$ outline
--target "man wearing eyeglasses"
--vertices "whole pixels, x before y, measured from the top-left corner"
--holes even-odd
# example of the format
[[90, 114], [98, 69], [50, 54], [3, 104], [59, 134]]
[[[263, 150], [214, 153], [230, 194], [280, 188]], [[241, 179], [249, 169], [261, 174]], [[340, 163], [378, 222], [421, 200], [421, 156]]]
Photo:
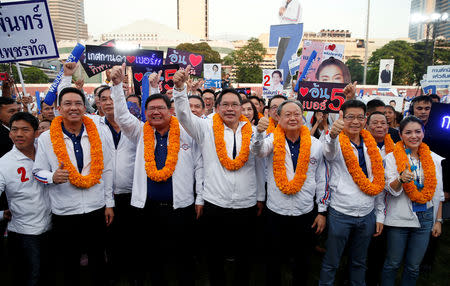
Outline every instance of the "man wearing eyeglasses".
[[208, 261], [210, 276], [210, 285], [225, 285], [224, 262], [225, 256], [233, 256], [236, 260], [237, 273], [233, 285], [249, 285], [249, 251], [255, 243], [252, 237], [257, 211], [261, 212], [265, 195], [263, 181], [265, 176], [256, 170], [264, 170], [256, 165], [261, 161], [250, 153], [250, 141], [253, 130], [249, 121], [241, 116], [241, 110], [242, 98], [235, 89], [225, 89], [218, 95], [216, 103], [216, 113], [212, 119], [202, 119], [196, 116], [191, 112], [186, 90], [186, 82], [189, 77], [189, 67], [185, 70], [179, 70], [174, 76], [174, 97], [176, 113], [182, 125], [200, 146], [205, 164], [209, 167], [204, 168], [203, 213], [205, 221]]
[[[376, 195], [369, 195], [362, 191], [355, 178], [350, 172], [354, 174], [354, 169], [360, 169], [358, 174], [360, 173], [372, 182], [374, 177], [372, 166], [383, 169], [381, 161], [381, 155], [369, 155], [367, 144], [373, 139], [370, 134], [366, 137], [369, 142], [364, 141], [362, 131], [366, 123], [366, 106], [363, 102], [356, 100], [348, 100], [342, 105], [338, 120], [334, 122], [331, 131], [325, 136], [324, 149], [324, 155], [331, 169], [330, 187], [331, 193], [331, 199], [328, 211], [328, 230], [327, 251], [324, 257], [320, 277], [319, 285], [334, 285], [334, 279], [341, 257], [347, 243], [350, 251], [349, 261], [351, 285], [365, 285], [365, 275], [367, 250], [372, 236], [381, 234], [382, 228], [384, 204], [380, 198], [383, 193]], [[343, 146], [340, 137], [346, 135], [350, 141], [350, 154], [346, 152], [344, 157]], [[351, 156], [356, 157], [351, 171], [347, 166], [346, 160]], [[372, 163], [372, 158], [377, 159]], [[379, 149], [375, 147], [375, 153]]]

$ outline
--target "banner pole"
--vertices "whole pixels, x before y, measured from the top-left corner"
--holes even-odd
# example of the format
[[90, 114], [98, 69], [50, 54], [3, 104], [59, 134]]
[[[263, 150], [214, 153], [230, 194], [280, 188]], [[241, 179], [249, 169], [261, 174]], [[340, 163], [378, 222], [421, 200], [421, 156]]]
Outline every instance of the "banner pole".
[[[26, 96], [26, 92], [25, 85], [24, 83], [22, 74], [20, 66], [18, 62], [15, 62], [19, 77], [22, 87], [22, 92], [23, 96]], [[20, 94], [19, 92], [19, 97], [22, 98], [20, 95]]]

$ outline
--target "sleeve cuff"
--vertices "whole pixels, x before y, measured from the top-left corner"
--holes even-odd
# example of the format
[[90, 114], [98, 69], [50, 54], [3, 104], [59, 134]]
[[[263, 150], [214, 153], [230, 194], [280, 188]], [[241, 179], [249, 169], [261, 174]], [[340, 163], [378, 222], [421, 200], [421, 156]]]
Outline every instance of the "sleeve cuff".
[[115, 203], [113, 198], [112, 200], [107, 200], [106, 203], [106, 207], [110, 208], [115, 207]]
[[155, 94], [160, 93], [160, 91], [159, 87], [153, 88], [154, 87], [150, 87], [150, 93], [151, 95]]
[[184, 89], [181, 91], [177, 91], [174, 87], [173, 92], [173, 97], [176, 98], [186, 96], [187, 92], [185, 91], [187, 91], [187, 87], [185, 83]]
[[123, 83], [121, 82], [120, 84], [111, 86], [111, 96], [113, 99], [117, 99], [123, 94], [119, 91], [123, 90]]
[[323, 212], [327, 212], [327, 208], [329, 208], [325, 205], [319, 204], [318, 207], [318, 211], [319, 213]]
[[197, 205], [204, 205], [204, 201], [202, 197], [201, 196], [197, 196], [195, 203]]

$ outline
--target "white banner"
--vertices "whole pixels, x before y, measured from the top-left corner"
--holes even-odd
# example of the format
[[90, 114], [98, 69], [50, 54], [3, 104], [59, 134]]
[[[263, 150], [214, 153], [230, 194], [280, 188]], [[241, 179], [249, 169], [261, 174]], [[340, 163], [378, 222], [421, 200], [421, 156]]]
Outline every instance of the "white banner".
[[45, 0], [38, 0], [34, 1], [26, 1], [1, 3], [0, 26], [0, 63], [41, 59], [48, 58], [58, 58], [59, 56], [55, 40], [47, 3]]
[[438, 66], [428, 66], [427, 73], [427, 84], [430, 85], [437, 85], [435, 86], [442, 85], [450, 85], [450, 65], [442, 65]]

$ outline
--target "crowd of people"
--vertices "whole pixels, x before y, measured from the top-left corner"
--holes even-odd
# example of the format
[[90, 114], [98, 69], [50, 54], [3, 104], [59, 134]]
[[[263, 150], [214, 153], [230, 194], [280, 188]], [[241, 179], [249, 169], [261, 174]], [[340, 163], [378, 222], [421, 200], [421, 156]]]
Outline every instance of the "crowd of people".
[[[275, 94], [268, 102], [260, 96], [240, 93], [230, 87], [218, 91], [204, 88], [190, 80], [189, 66], [174, 73], [174, 89], [165, 94], [160, 94], [158, 73], [149, 75], [150, 94], [144, 103], [139, 95], [129, 94], [124, 65], [108, 70], [108, 81], [95, 90], [95, 111], [89, 113], [85, 93], [72, 85], [72, 77], [77, 67], [77, 63], [65, 63], [63, 77], [58, 87], [57, 101], [52, 105], [43, 104], [40, 119], [21, 109], [21, 105], [8, 96], [0, 97], [0, 191], [6, 194], [8, 207], [0, 216], [7, 225], [8, 252], [11, 253], [14, 285], [80, 285], [80, 259], [87, 256], [91, 285], [107, 285], [125, 277], [131, 285], [144, 285], [148, 274], [152, 285], [168, 285], [168, 268], [179, 285], [194, 285], [197, 278], [195, 258], [202, 254], [206, 257], [210, 285], [226, 285], [225, 261], [233, 262], [235, 269], [232, 285], [249, 285], [254, 253], [264, 258], [266, 285], [282, 285], [282, 264], [292, 262], [293, 285], [307, 285], [318, 234], [327, 237], [318, 285], [333, 285], [344, 254], [348, 255], [348, 285], [393, 285], [403, 264], [400, 286], [415, 286], [427, 248], [442, 232], [442, 204], [445, 199], [442, 167], [444, 159], [427, 146], [427, 124], [433, 101], [428, 95], [417, 96], [411, 103], [409, 116], [400, 119], [393, 107], [375, 99], [365, 104], [355, 98], [355, 84], [350, 84], [350, 75], [344, 75], [346, 100], [337, 114], [305, 112], [299, 101]], [[257, 227], [263, 228], [262, 236], [255, 235]], [[54, 278], [55, 269], [59, 269], [63, 276]]]

